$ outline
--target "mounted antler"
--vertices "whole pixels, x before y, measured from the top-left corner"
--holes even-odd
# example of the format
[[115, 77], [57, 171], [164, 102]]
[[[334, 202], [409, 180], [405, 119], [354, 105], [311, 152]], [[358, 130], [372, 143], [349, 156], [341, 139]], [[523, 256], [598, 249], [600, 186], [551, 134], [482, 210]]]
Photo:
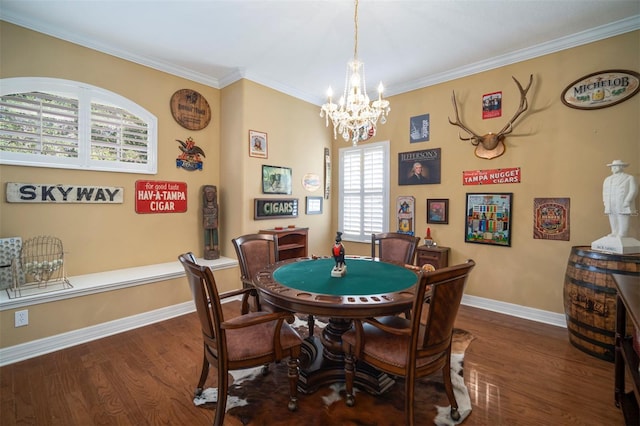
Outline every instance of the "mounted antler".
[[505, 147], [503, 142], [506, 135], [512, 132], [513, 128], [513, 124], [518, 117], [528, 109], [528, 101], [526, 96], [531, 86], [533, 79], [533, 75], [530, 75], [530, 81], [525, 89], [514, 76], [512, 77], [518, 87], [520, 94], [520, 103], [516, 112], [509, 122], [496, 134], [491, 132], [482, 136], [477, 134], [467, 127], [460, 120], [454, 91], [452, 95], [452, 100], [456, 121], [452, 121], [449, 117], [449, 123], [459, 127], [472, 136], [465, 138], [459, 135], [459, 138], [464, 141], [471, 141], [472, 145], [476, 146], [475, 153], [477, 157], [488, 159], [496, 158], [504, 153]]

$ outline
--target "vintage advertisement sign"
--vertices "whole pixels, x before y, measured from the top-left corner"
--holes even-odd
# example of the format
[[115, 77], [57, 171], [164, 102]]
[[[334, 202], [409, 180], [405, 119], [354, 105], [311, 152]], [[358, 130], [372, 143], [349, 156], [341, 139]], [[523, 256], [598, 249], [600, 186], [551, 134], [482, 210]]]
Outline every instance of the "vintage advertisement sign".
[[135, 182], [135, 211], [140, 214], [157, 213], [182, 213], [187, 211], [187, 184], [183, 182], [155, 181], [140, 180]]
[[260, 219], [283, 218], [298, 217], [298, 199], [254, 199], [254, 219]]
[[436, 148], [432, 149], [400, 153], [398, 155], [398, 185], [440, 184], [441, 180], [441, 148]]
[[194, 90], [188, 89], [182, 89], [175, 92], [171, 97], [170, 106], [172, 114], [175, 120], [183, 127], [190, 130], [200, 130], [208, 126], [211, 119], [211, 109], [206, 99], [201, 94]]
[[8, 182], [6, 188], [6, 196], [7, 202], [14, 203], [96, 203], [100, 204], [123, 203], [123, 197], [124, 189], [120, 187], [92, 186], [84, 186], [57, 184], [44, 184], [18, 183]]
[[498, 184], [517, 183], [521, 182], [521, 177], [520, 168], [514, 168], [493, 169], [485, 170], [463, 171], [463, 185], [477, 185]]
[[534, 220], [533, 233], [534, 239], [540, 239], [570, 241], [570, 229], [569, 225], [570, 211], [570, 198], [534, 198]]
[[564, 104], [569, 107], [579, 109], [599, 109], [615, 105], [624, 101], [637, 94], [640, 89], [640, 74], [634, 71], [622, 70], [606, 70], [587, 75], [573, 82], [562, 92], [561, 99]]
[[401, 196], [397, 198], [396, 204], [398, 225], [397, 232], [402, 234], [415, 235], [415, 218], [414, 214], [415, 210], [415, 198], [412, 196]]
[[493, 92], [495, 93], [484, 94], [482, 97], [482, 118], [485, 119], [501, 117], [502, 107], [502, 92]]

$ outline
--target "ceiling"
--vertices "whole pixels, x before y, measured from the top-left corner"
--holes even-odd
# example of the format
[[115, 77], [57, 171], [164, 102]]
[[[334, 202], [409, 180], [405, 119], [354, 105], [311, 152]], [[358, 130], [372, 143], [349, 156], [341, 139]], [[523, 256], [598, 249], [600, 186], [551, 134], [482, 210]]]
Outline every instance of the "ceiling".
[[[220, 89], [243, 77], [315, 104], [321, 104], [329, 85], [338, 93], [344, 89], [346, 64], [354, 55], [354, 2], [350, 0], [82, 0], [0, 0], [0, 19]], [[640, 0], [634, 0], [378, 0], [360, 0], [358, 11], [358, 58], [365, 63], [369, 92], [374, 92], [380, 80], [385, 84], [387, 96], [405, 92], [635, 30], [640, 29]]]

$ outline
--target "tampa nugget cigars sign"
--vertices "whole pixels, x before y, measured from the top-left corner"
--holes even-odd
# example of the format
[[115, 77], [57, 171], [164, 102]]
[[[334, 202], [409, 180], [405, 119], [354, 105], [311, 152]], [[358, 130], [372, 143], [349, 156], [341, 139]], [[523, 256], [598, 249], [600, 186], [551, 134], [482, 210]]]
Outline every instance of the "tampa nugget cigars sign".
[[124, 189], [120, 187], [90, 186], [81, 186], [57, 184], [44, 184], [16, 183], [8, 182], [6, 188], [6, 196], [7, 202], [14, 203], [96, 203], [100, 204], [119, 203], [123, 203], [123, 195]]

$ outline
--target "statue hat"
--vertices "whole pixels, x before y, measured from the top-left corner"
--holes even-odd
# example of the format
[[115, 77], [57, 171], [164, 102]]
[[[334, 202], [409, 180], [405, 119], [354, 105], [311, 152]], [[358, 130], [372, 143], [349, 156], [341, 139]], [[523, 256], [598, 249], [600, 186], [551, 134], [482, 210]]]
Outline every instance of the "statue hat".
[[609, 167], [613, 166], [617, 166], [626, 167], [630, 165], [621, 160], [613, 160], [612, 163], [606, 165]]

